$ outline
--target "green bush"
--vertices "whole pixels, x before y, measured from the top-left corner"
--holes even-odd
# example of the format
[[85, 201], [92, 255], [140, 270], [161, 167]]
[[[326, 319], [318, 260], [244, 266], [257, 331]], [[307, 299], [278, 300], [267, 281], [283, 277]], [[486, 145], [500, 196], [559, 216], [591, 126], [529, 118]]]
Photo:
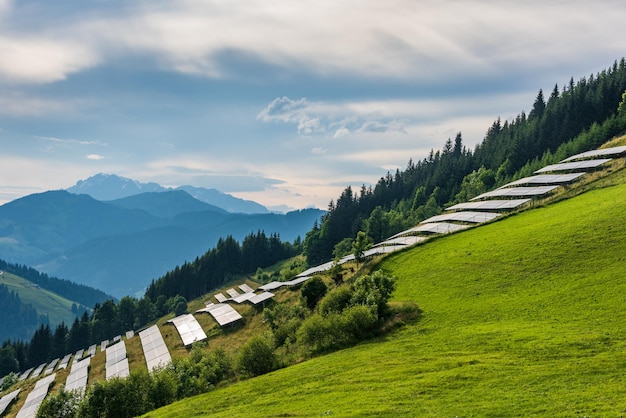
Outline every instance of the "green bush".
[[352, 291], [350, 287], [346, 286], [341, 286], [330, 290], [318, 304], [318, 310], [322, 315], [326, 315], [332, 312], [336, 313], [341, 312], [349, 306], [352, 296]]
[[256, 376], [270, 372], [278, 368], [278, 361], [274, 351], [274, 346], [268, 338], [258, 335], [251, 338], [242, 348], [237, 359], [237, 365], [238, 369], [243, 375]]
[[76, 391], [67, 391], [62, 387], [58, 394], [47, 396], [39, 407], [37, 414], [37, 418], [75, 418], [81, 399], [81, 395]]
[[322, 278], [319, 276], [315, 276], [303, 283], [301, 290], [301, 294], [303, 298], [306, 302], [306, 304], [309, 309], [313, 309], [319, 301], [326, 293], [328, 289]]

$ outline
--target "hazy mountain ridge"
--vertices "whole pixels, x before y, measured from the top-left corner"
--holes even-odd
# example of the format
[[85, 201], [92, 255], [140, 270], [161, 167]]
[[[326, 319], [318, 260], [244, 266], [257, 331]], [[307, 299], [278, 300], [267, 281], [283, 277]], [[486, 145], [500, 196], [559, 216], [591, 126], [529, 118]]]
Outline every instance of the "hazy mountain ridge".
[[188, 185], [180, 186], [174, 189], [162, 186], [154, 182], [146, 183], [116, 175], [100, 173], [86, 179], [80, 180], [73, 186], [65, 190], [74, 194], [86, 194], [98, 200], [105, 201], [117, 200], [144, 193], [154, 193], [181, 190], [186, 192], [195, 199], [231, 213], [269, 213], [267, 208], [255, 202], [238, 198], [215, 189], [210, 189]]
[[142, 291], [150, 281], [183, 262], [192, 260], [214, 246], [219, 238], [230, 235], [241, 241], [247, 234], [261, 230], [269, 234], [277, 233], [285, 242], [303, 237], [324, 212], [315, 208], [283, 214], [253, 214], [229, 213], [217, 207], [198, 201], [182, 190], [170, 190], [165, 192], [148, 192], [113, 201], [103, 202], [84, 194], [78, 195], [65, 191], [51, 191], [27, 196], [0, 206], [0, 253], [8, 262], [31, 265], [44, 272], [100, 289], [117, 297]]

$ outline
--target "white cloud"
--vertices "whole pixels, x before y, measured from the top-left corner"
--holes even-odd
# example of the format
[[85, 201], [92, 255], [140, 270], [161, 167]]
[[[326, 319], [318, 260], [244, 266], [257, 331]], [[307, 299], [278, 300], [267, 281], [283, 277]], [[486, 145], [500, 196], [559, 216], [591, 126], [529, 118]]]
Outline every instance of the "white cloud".
[[96, 161], [103, 160], [105, 157], [101, 155], [97, 154], [90, 154], [86, 156], [87, 159]]
[[46, 83], [64, 80], [68, 75], [93, 66], [98, 63], [98, 58], [94, 52], [80, 42], [65, 40], [53, 40], [45, 38], [12, 38], [0, 36], [0, 55], [2, 59], [0, 63], [0, 76], [8, 80], [27, 83]]

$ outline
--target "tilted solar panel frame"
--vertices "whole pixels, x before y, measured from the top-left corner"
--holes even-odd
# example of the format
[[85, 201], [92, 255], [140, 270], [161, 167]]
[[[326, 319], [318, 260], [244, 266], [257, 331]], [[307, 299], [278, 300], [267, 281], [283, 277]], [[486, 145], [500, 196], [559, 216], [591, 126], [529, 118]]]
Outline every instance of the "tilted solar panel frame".
[[2, 416], [8, 407], [20, 393], [21, 389], [17, 389], [5, 395], [1, 398], [0, 399], [0, 416]]
[[536, 174], [558, 171], [564, 171], [585, 169], [589, 169], [598, 167], [612, 160], [610, 159], [599, 159], [595, 160], [587, 160], [572, 162], [553, 164], [545, 167], [534, 172]]
[[471, 201], [474, 201], [491, 197], [520, 197], [539, 196], [547, 194], [551, 192], [560, 187], [561, 186], [555, 185], [549, 186], [521, 187], [505, 188], [501, 188], [490, 191], [477, 196], [471, 199]]

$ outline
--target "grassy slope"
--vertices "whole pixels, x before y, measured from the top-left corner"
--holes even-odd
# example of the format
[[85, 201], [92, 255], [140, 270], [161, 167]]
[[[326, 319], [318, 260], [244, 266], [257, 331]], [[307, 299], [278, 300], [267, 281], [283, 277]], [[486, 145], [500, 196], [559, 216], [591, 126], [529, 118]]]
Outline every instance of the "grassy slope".
[[31, 282], [19, 276], [4, 272], [0, 277], [0, 284], [5, 284], [12, 291], [16, 292], [23, 303], [30, 304], [34, 307], [39, 315], [48, 315], [52, 324], [59, 324], [62, 320], [70, 327], [76, 315], [71, 312], [71, 307], [73, 302], [50, 291], [38, 287], [34, 287]]
[[147, 415], [153, 417], [196, 416], [317, 416], [327, 414], [342, 416], [383, 415], [453, 416], [548, 415], [622, 415], [626, 413], [626, 309], [626, 221], [626, 183], [600, 190], [592, 190], [580, 196], [447, 237], [387, 258], [379, 267], [399, 277], [396, 300], [415, 300], [424, 311], [422, 319], [388, 336], [180, 402]]

